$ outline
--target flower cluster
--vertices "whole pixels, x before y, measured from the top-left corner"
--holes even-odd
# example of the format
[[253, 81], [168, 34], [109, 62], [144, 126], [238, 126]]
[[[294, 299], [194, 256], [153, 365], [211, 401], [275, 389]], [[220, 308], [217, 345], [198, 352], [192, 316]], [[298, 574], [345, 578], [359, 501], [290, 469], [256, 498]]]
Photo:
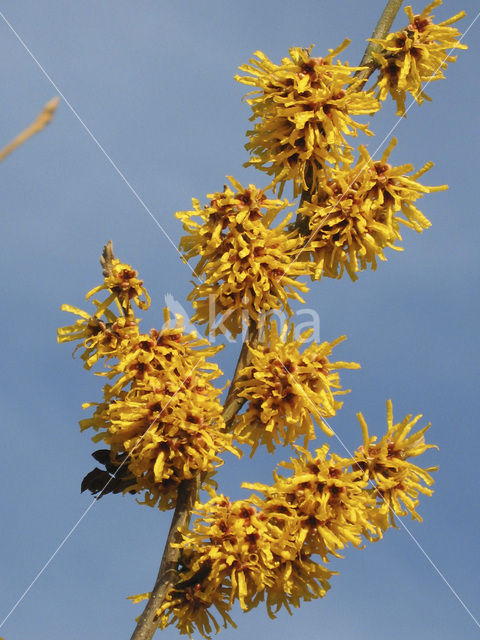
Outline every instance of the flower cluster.
[[148, 309], [150, 305], [150, 298], [143, 284], [143, 281], [137, 278], [137, 272], [130, 265], [123, 263], [118, 259], [112, 258], [109, 262], [105, 272], [104, 282], [89, 292], [86, 297], [87, 300], [97, 293], [104, 290], [108, 291], [109, 295], [98, 308], [97, 315], [107, 309], [114, 301], [123, 311], [130, 308], [131, 300], [133, 300], [140, 309]]
[[299, 209], [299, 214], [306, 222], [308, 240], [306, 247], [314, 265], [313, 279], [319, 279], [322, 275], [340, 279], [345, 270], [353, 280], [357, 279], [358, 271], [366, 269], [369, 264], [375, 270], [378, 258], [385, 261], [384, 248], [402, 250], [396, 243], [401, 240], [400, 223], [418, 232], [429, 227], [430, 223], [414, 203], [425, 194], [446, 189], [446, 185], [432, 187], [420, 184], [417, 179], [434, 165], [430, 162], [416, 172], [408, 175], [413, 169], [412, 165], [393, 166], [386, 161], [396, 143], [394, 138], [379, 160], [374, 162], [364, 147], [359, 147], [359, 158], [356, 165], [324, 170], [321, 186], [310, 202], [305, 201]]
[[279, 185], [281, 192], [286, 181], [293, 180], [295, 197], [301, 190], [314, 189], [318, 183], [318, 170], [327, 163], [334, 164], [351, 159], [351, 150], [344, 136], [357, 136], [359, 130], [371, 136], [367, 125], [355, 121], [351, 116], [374, 113], [381, 107], [372, 94], [361, 89], [362, 80], [353, 78], [353, 73], [359, 69], [332, 59], [349, 44], [347, 39], [339, 48], [330, 51], [326, 57], [312, 57], [311, 49], [290, 48], [290, 56], [283, 59], [280, 65], [273, 63], [261, 52], [255, 52], [257, 57], [239, 69], [250, 75], [235, 77], [239, 82], [252, 86], [256, 89], [248, 94], [247, 101], [252, 107], [252, 121], [257, 121], [252, 131], [247, 132], [250, 138], [246, 148], [253, 154], [249, 163], [273, 176], [273, 185]]
[[464, 10], [449, 19], [437, 24], [433, 23], [431, 13], [434, 8], [442, 4], [442, 0], [434, 0], [419, 14], [414, 14], [410, 6], [404, 8], [410, 23], [403, 29], [389, 34], [386, 38], [370, 40], [381, 47], [380, 52], [372, 54], [379, 66], [378, 98], [384, 101], [389, 94], [397, 103], [397, 115], [404, 115], [406, 94], [410, 93], [418, 104], [422, 104], [425, 99], [431, 101], [430, 97], [423, 91], [421, 84], [444, 78], [443, 70], [447, 68], [448, 63], [456, 61], [456, 56], [450, 55], [453, 49], [468, 49], [465, 45], [456, 40], [460, 34], [458, 29], [448, 26], [466, 16]]
[[[292, 472], [287, 478], [275, 471], [273, 485], [247, 484], [242, 485], [257, 492], [247, 500], [230, 501], [226, 496], [213, 494], [210, 501], [196, 507], [197, 518], [191, 530], [181, 529], [183, 539], [176, 546], [182, 549], [182, 566], [178, 581], [157, 613], [160, 629], [175, 623], [182, 634], [192, 634], [196, 627], [204, 637], [220, 627], [211, 608], [217, 610], [225, 626], [233, 623], [228, 613], [235, 601], [246, 612], [264, 600], [271, 618], [282, 608], [299, 607], [302, 601], [324, 596], [330, 587], [330, 580], [334, 573], [317, 560], [317, 555], [325, 563], [350, 544], [360, 549], [363, 539], [374, 541], [381, 538], [385, 529], [395, 523], [387, 517], [390, 509], [399, 516], [409, 511], [417, 519], [418, 492], [431, 494], [420, 482], [432, 482], [428, 472], [408, 462], [406, 458], [422, 454], [429, 447], [422, 442], [426, 427], [409, 438], [405, 437], [417, 420], [408, 416], [399, 425], [393, 425], [391, 407], [388, 403], [388, 432], [377, 446], [369, 436], [362, 417], [365, 444], [352, 458], [329, 454], [327, 444], [312, 453], [298, 447], [299, 455], [280, 466]], [[395, 477], [404, 484], [401, 488], [387, 479]], [[136, 603], [150, 594], [131, 597]], [[398, 500], [403, 500], [406, 510], [398, 509]]]
[[[160, 331], [152, 330], [146, 334], [141, 333], [131, 307], [123, 303], [132, 299], [138, 304], [139, 282], [135, 273], [133, 286], [124, 278], [124, 287], [118, 288], [116, 278], [106, 275], [104, 284], [89, 293], [88, 297], [105, 288], [109, 293], [107, 300], [114, 301], [128, 315], [117, 318], [104, 302], [93, 301], [97, 310], [93, 316], [73, 307], [62, 307], [81, 316], [74, 325], [59, 330], [59, 341], [79, 340], [84, 349], [82, 356], [88, 369], [101, 357], [115, 362], [97, 374], [107, 377], [111, 382], [105, 385], [103, 403], [86, 403], [84, 407], [96, 407], [93, 416], [80, 422], [81, 429], [92, 428], [97, 432], [92, 440], [108, 445], [110, 458], [100, 455], [109, 475], [116, 466], [121, 476], [121, 483], [114, 482], [112, 487], [121, 486], [122, 492], [144, 493], [144, 502], [152, 506], [156, 504], [162, 509], [173, 508], [179, 483], [200, 473], [211, 474], [222, 461], [218, 455], [227, 450], [239, 455], [232, 443], [232, 436], [226, 433], [219, 396], [221, 392], [211, 382], [222, 374], [218, 367], [206, 360], [218, 351], [193, 333], [185, 333], [181, 317], [171, 324], [168, 308], [164, 310], [165, 325]], [[97, 469], [86, 478], [82, 486], [102, 495], [109, 492], [98, 485], [103, 473]]]
[[[107, 298], [103, 301], [92, 300], [95, 310], [92, 315], [74, 306], [65, 304], [61, 306], [61, 310], [69, 312], [80, 317], [74, 324], [59, 328], [57, 334], [59, 343], [70, 342], [79, 342], [73, 353], [83, 348], [81, 355], [85, 368], [89, 369], [99, 360], [103, 358], [107, 360], [113, 357], [138, 335], [138, 321], [135, 317], [132, 306], [132, 301], [140, 308], [145, 310], [149, 308], [150, 298], [137, 273], [130, 265], [122, 263], [112, 256], [108, 263], [108, 267], [104, 272], [104, 282], [87, 293], [86, 300], [90, 299], [97, 293], [104, 290], [108, 292]], [[120, 313], [120, 317], [109, 308], [112, 303], [116, 305], [117, 309]]]
[[390, 524], [394, 526], [394, 515], [403, 516], [410, 513], [414, 519], [422, 521], [415, 509], [419, 502], [419, 493], [430, 496], [433, 492], [429, 487], [434, 482], [429, 472], [436, 471], [438, 467], [423, 469], [408, 460], [423, 454], [426, 450], [436, 445], [426, 445], [424, 435], [430, 424], [409, 436], [412, 429], [422, 416], [418, 415], [413, 418], [408, 414], [402, 422], [394, 425], [392, 403], [387, 401], [387, 434], [377, 443], [377, 438], [369, 436], [367, 425], [362, 414], [357, 414], [362, 428], [364, 444], [355, 453], [356, 468], [362, 469], [368, 481], [374, 485], [378, 500], [377, 514], [382, 521], [390, 520]]
[[[251, 319], [257, 322], [261, 315], [275, 309], [283, 309], [290, 315], [289, 299], [303, 300], [298, 293], [307, 291], [307, 286], [296, 279], [300, 276], [311, 274], [309, 265], [294, 259], [299, 253], [304, 241], [297, 231], [287, 232], [285, 228], [291, 216], [272, 229], [273, 218], [289, 203], [269, 199], [252, 184], [247, 189], [230, 177], [234, 191], [226, 185], [223, 192], [209, 194], [210, 204], [202, 208], [197, 200], [193, 200], [194, 210], [176, 213], [188, 234], [182, 238], [180, 246], [186, 259], [201, 256], [196, 268], [196, 275], [203, 278], [203, 282], [195, 287], [189, 297], [196, 311], [192, 321], [207, 324], [208, 332], [217, 334], [227, 329], [234, 336], [241, 332], [242, 326]], [[214, 323], [218, 314], [221, 318], [214, 329]], [[191, 218], [201, 218], [199, 222]]]
[[252, 446], [252, 455], [260, 444], [266, 445], [269, 452], [273, 451], [276, 444], [294, 444], [300, 436], [304, 438], [304, 446], [315, 437], [314, 419], [327, 435], [332, 435], [332, 431], [322, 419], [334, 415], [343, 404], [334, 397], [345, 392], [341, 387], [337, 370], [341, 368], [359, 368], [358, 363], [330, 362], [329, 357], [334, 347], [346, 337], [341, 337], [331, 343], [327, 342], [320, 344], [313, 343], [301, 352], [300, 348], [311, 334], [311, 331], [304, 332], [298, 339], [294, 339], [294, 326], [285, 325], [279, 336], [276, 322], [272, 322], [268, 328], [264, 342], [250, 348], [251, 356], [249, 364], [239, 372], [238, 395], [248, 401], [246, 412], [236, 417], [234, 428], [237, 439]]
[[[196, 627], [203, 636], [208, 638], [213, 626], [217, 632], [221, 629], [212, 610], [213, 606], [220, 615], [225, 627], [233, 622], [228, 613], [236, 600], [244, 611], [250, 610], [265, 598], [270, 617], [284, 605], [289, 611], [291, 606], [298, 606], [301, 600], [323, 597], [330, 587], [329, 582], [333, 572], [311, 559], [309, 554], [300, 552], [301, 541], [295, 539], [288, 529], [275, 522], [248, 500], [231, 501], [223, 495], [215, 495], [208, 503], [197, 506], [196, 512], [198, 516], [192, 531], [183, 530], [183, 539], [181, 543], [183, 569], [176, 584], [157, 613], [160, 629], [175, 623], [182, 634], [191, 635]], [[143, 594], [132, 598], [136, 602], [150, 594]]]
[[291, 538], [301, 542], [303, 553], [320, 555], [326, 563], [330, 554], [340, 558], [338, 551], [351, 544], [360, 548], [362, 536], [381, 536], [381, 531], [369, 521], [369, 514], [376, 504], [375, 498], [367, 491], [368, 480], [361, 470], [352, 467], [352, 458], [343, 458], [334, 454], [328, 455], [328, 446], [324, 445], [313, 454], [297, 446], [299, 455], [288, 463], [283, 461], [279, 466], [292, 471], [291, 477], [284, 477], [275, 471], [273, 485], [245, 484], [243, 486], [259, 491], [263, 494], [263, 498], [253, 497], [253, 502], [261, 506], [266, 518], [274, 526], [280, 526], [287, 529]]
[[92, 315], [72, 305], [62, 304], [61, 310], [80, 316], [74, 324], [59, 328], [57, 334], [58, 343], [79, 341], [73, 353], [82, 348], [81, 358], [84, 362], [84, 367], [89, 369], [102, 358], [108, 360], [116, 355], [125, 343], [138, 336], [137, 320], [132, 317], [118, 317], [109, 309], [104, 309], [103, 317], [98, 317], [97, 312]]

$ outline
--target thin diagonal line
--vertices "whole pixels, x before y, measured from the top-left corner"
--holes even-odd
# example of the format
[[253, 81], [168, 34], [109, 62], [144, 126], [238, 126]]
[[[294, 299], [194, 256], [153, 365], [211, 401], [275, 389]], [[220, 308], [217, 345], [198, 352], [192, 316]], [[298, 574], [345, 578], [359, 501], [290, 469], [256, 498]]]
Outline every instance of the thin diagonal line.
[[[392, 508], [385, 500], [382, 494], [377, 490], [383, 501], [388, 507], [393, 514], [396, 520], [407, 533], [428, 561], [435, 571], [443, 581], [454, 596], [472, 619], [476, 625], [480, 628], [480, 623], [475, 617], [463, 600], [451, 585], [438, 567], [407, 526], [395, 513]], [[320, 412], [315, 404], [308, 395], [301, 384], [297, 381], [295, 377], [285, 366], [281, 359], [277, 358], [278, 361], [285, 370], [285, 371], [295, 382], [298, 388], [313, 408], [319, 419], [325, 424], [348, 454], [350, 458], [353, 458], [353, 454], [333, 428], [330, 425], [324, 416]], [[376, 487], [370, 478], [369, 482], [374, 489]]]
[[53, 560], [57, 554], [67, 541], [90, 510], [97, 501], [95, 498], [93, 501], [63, 539], [54, 552], [36, 575], [30, 584], [25, 590], [5, 617], [0, 623], [0, 629], [10, 617], [24, 599], [34, 585]]
[[461, 605], [472, 619], [476, 625], [480, 628], [480, 623], [475, 617], [462, 599], [459, 595], [451, 585], [435, 563], [412, 533], [407, 527], [401, 519], [397, 518], [398, 521], [419, 549], [442, 580]]
[[[402, 115], [398, 117], [395, 123], [384, 137], [371, 156], [369, 161], [364, 164], [348, 186], [344, 191], [341, 197], [332, 205], [330, 205], [330, 210], [320, 222], [308, 239], [289, 264], [286, 269], [284, 274], [279, 278], [278, 283], [287, 275], [291, 265], [293, 265], [313, 240], [334, 211], [336, 207], [346, 196], [348, 191], [358, 178], [372, 161], [390, 136], [396, 129], [403, 120], [413, 105], [418, 104], [413, 98], [410, 104]], [[455, 45], [446, 55], [435, 71], [426, 83], [422, 85], [422, 91], [432, 82], [436, 74], [448, 58], [457, 47]], [[459, 39], [457, 44], [460, 44], [471, 28], [480, 16], [479, 12]]]
[[195, 277], [199, 278], [191, 265], [186, 262], [176, 245], [167, 232], [131, 184], [93, 133], [85, 123], [78, 113], [36, 57], [29, 48], [25, 42], [0, 10], [0, 16], [43, 74], [61, 97], [81, 125], [103, 154], [109, 163], [120, 177], [137, 200], [152, 219], [176, 251], [180, 256], [183, 263], [189, 267]]
[[[98, 498], [95, 498], [60, 543], [54, 552], [36, 575], [32, 581], [15, 603], [8, 613], [0, 623], [0, 629], [21, 603], [34, 585], [51, 563], [55, 557], [74, 532], [91, 509], [98, 500]], [[113, 475], [105, 485], [99, 494], [100, 497], [107, 487], [115, 478], [117, 474], [127, 461], [143, 439], [152, 427], [159, 419], [162, 414], [169, 405], [184, 386], [186, 381], [193, 373], [201, 361], [200, 358], [192, 369], [182, 382], [179, 387], [149, 426], [147, 429], [137, 441], [132, 449], [118, 467]]]

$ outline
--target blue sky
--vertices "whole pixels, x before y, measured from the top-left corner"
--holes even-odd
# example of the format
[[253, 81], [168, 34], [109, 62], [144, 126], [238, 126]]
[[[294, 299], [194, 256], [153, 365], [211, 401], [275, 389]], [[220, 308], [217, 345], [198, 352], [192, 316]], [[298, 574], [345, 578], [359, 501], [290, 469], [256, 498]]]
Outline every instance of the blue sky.
[[[362, 440], [355, 413], [361, 409], [374, 433], [384, 432], [386, 399], [392, 397], [397, 418], [408, 412], [423, 413], [439, 451], [429, 453], [427, 464], [439, 464], [434, 495], [419, 506], [424, 523], [404, 523], [444, 577], [444, 581], [406, 530], [389, 531], [383, 541], [360, 551], [351, 549], [331, 567], [339, 572], [327, 597], [270, 621], [263, 609], [235, 616], [239, 629], [223, 631], [221, 637], [290, 638], [294, 633], [306, 640], [329, 638], [380, 639], [478, 637], [478, 627], [446, 584], [450, 584], [475, 617], [479, 618], [478, 495], [479, 405], [478, 276], [478, 76], [479, 20], [464, 38], [469, 47], [447, 71], [447, 80], [429, 86], [433, 103], [411, 109], [394, 131], [400, 142], [391, 158], [394, 164], [435, 162], [435, 168], [421, 179], [427, 184], [450, 184], [450, 190], [424, 198], [421, 208], [434, 225], [421, 236], [405, 230], [403, 254], [391, 252], [376, 272], [362, 273], [357, 283], [325, 280], [312, 286], [306, 303], [319, 314], [322, 341], [347, 333], [348, 340], [337, 348], [338, 358], [360, 362], [363, 369], [343, 374], [344, 385], [352, 389], [341, 412], [330, 423], [350, 449]], [[72, 361], [70, 346], [56, 345], [56, 328], [69, 320], [58, 308], [64, 301], [82, 307], [85, 292], [100, 282], [98, 259], [103, 244], [112, 237], [117, 255], [138, 269], [153, 298], [152, 308], [144, 320], [145, 329], [161, 325], [164, 297], [169, 292], [187, 309], [191, 272], [180, 262], [178, 254], [66, 104], [62, 102], [52, 125], [1, 164], [2, 368], [1, 375], [3, 454], [0, 466], [1, 541], [0, 620], [4, 618], [92, 502], [78, 490], [83, 475], [92, 468], [94, 444], [78, 429], [82, 402], [100, 398], [100, 381]], [[343, 0], [252, 1], [67, 0], [0, 2], [0, 9], [176, 245], [182, 232], [173, 212], [189, 208], [191, 199], [222, 188], [226, 174], [264, 186], [264, 177], [242, 167], [249, 109], [241, 100], [245, 88], [232, 80], [237, 68], [259, 48], [277, 62], [294, 46], [316, 45], [317, 56], [349, 37], [353, 42], [342, 58], [357, 63], [384, 3]], [[129, 638], [142, 606], [129, 604], [125, 596], [149, 590], [156, 575], [170, 516], [136, 504], [132, 497], [111, 497], [95, 504], [0, 630], [8, 640], [64, 640]], [[0, 18], [1, 142], [6, 143], [30, 122], [56, 91], [5, 23]], [[274, 464], [291, 453], [286, 449], [238, 462], [230, 456], [219, 475], [220, 488], [234, 498], [248, 495], [239, 488], [242, 481], [269, 481]], [[448, 0], [435, 13], [442, 20], [464, 8], [468, 14], [459, 27], [465, 31], [479, 10], [475, 0]], [[368, 145], [372, 152], [398, 120], [390, 102], [370, 124], [377, 136]], [[227, 377], [231, 375], [239, 344], [223, 351], [219, 361]], [[331, 440], [332, 450], [342, 453], [339, 443]], [[178, 638], [172, 628], [164, 636]]]

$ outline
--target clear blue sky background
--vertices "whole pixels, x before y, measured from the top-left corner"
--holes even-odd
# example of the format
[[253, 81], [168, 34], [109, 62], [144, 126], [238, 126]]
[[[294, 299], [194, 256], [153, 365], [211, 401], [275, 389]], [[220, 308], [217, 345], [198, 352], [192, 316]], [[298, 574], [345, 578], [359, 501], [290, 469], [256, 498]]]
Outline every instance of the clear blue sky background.
[[[152, 311], [145, 315], [144, 329], [160, 325], [165, 293], [171, 293], [187, 308], [191, 274], [170, 244], [63, 102], [52, 125], [0, 165], [2, 328], [2, 458], [0, 466], [1, 541], [0, 546], [0, 621], [5, 616], [91, 502], [79, 489], [82, 476], [93, 467], [93, 443], [78, 429], [82, 402], [100, 398], [100, 382], [70, 358], [70, 346], [56, 346], [55, 329], [70, 319], [58, 310], [63, 301], [82, 307], [84, 293], [100, 281], [98, 258], [103, 244], [112, 237], [117, 255], [137, 268], [153, 296]], [[395, 131], [400, 140], [392, 159], [395, 164], [435, 161], [436, 166], [423, 180], [428, 184], [448, 183], [451, 190], [424, 198], [421, 208], [434, 224], [422, 237], [406, 229], [403, 254], [391, 252], [376, 273], [363, 273], [357, 283], [325, 280], [313, 286], [306, 300], [321, 318], [321, 338], [330, 340], [346, 332], [349, 341], [337, 348], [338, 358], [361, 362], [361, 371], [344, 373], [344, 384], [353, 389], [332, 425], [351, 449], [362, 440], [354, 412], [362, 410], [375, 433], [385, 429], [385, 400], [391, 396], [398, 419], [408, 412], [421, 413], [433, 424], [429, 438], [441, 447], [426, 462], [440, 465], [433, 497], [421, 503], [422, 524], [404, 522], [471, 611], [479, 617], [478, 499], [479, 435], [478, 371], [478, 250], [480, 239], [478, 217], [478, 79], [479, 19], [465, 38], [470, 48], [448, 70], [446, 80], [428, 87], [434, 103], [413, 107]], [[293, 46], [316, 44], [319, 56], [348, 36], [354, 41], [343, 57], [356, 64], [385, 1], [265, 0], [176, 0], [61, 0], [16, 2], [0, 0], [0, 8], [176, 244], [182, 232], [173, 212], [190, 207], [190, 199], [221, 188], [227, 175], [264, 185], [263, 175], [242, 168], [248, 107], [240, 101], [245, 89], [232, 80], [237, 68], [259, 48], [277, 62]], [[141, 608], [125, 600], [127, 595], [150, 590], [156, 573], [170, 516], [139, 505], [130, 497], [110, 497], [95, 504], [3, 627], [0, 634], [10, 640], [68, 640], [129, 638]], [[404, 529], [398, 529], [364, 550], [347, 550], [345, 559], [331, 562], [338, 574], [327, 597], [270, 621], [262, 608], [245, 615], [235, 612], [239, 628], [222, 632], [222, 638], [338, 639], [477, 638], [479, 629]], [[0, 75], [2, 87], [0, 139], [4, 144], [28, 124], [56, 91], [0, 18]], [[274, 464], [291, 453], [284, 449], [274, 456], [261, 453], [252, 461], [229, 459], [219, 477], [221, 489], [235, 498], [248, 495], [239, 488], [242, 481], [269, 481]], [[390, 102], [371, 123], [376, 135], [368, 144], [372, 152], [397, 120]], [[436, 13], [442, 20], [463, 8], [469, 13], [462, 25], [465, 30], [479, 9], [476, 0], [448, 0]], [[221, 356], [222, 369], [230, 376], [239, 344], [231, 346]], [[177, 632], [169, 628], [164, 637], [178, 638]], [[339, 443], [331, 440], [332, 450], [342, 453]]]

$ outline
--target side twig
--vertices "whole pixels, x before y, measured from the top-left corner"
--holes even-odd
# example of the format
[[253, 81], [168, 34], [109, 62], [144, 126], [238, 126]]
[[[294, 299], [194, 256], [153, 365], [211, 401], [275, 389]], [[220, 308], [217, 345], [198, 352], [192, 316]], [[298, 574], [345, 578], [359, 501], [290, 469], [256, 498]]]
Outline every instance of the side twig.
[[22, 144], [31, 137], [45, 128], [52, 120], [60, 100], [57, 96], [47, 103], [32, 124], [23, 131], [12, 141], [0, 151], [0, 162], [4, 160], [9, 155]]

